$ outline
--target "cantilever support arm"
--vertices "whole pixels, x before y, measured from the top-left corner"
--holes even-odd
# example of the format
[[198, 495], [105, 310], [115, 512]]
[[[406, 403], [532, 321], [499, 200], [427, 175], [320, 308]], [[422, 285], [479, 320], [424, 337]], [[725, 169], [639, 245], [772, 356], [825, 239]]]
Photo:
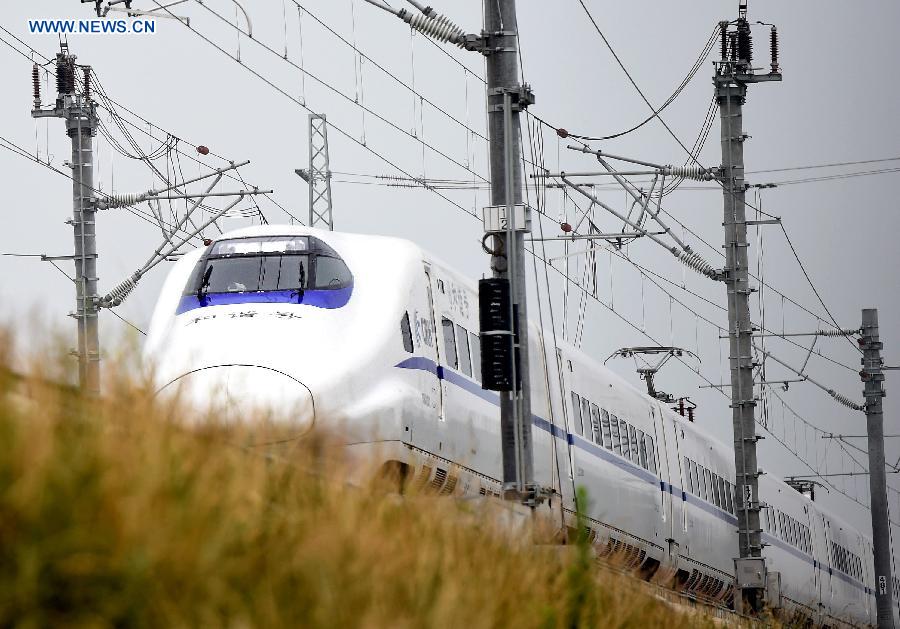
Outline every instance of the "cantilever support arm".
[[571, 188], [591, 201], [609, 212], [614, 216], [642, 235], [648, 237], [656, 243], [675, 255], [678, 256], [678, 251], [676, 247], [669, 246], [652, 232], [647, 231], [611, 207], [601, 201], [595, 196], [587, 192], [569, 180], [564, 172], [562, 173], [560, 179]]

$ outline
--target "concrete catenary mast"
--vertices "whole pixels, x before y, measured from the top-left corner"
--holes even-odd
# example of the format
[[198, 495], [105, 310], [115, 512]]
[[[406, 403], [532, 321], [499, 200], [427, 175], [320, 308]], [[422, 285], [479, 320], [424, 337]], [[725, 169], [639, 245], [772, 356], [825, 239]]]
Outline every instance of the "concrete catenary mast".
[[534, 100], [530, 90], [519, 82], [518, 31], [515, 0], [484, 0], [485, 32], [484, 53], [486, 62], [489, 151], [491, 182], [491, 206], [505, 208], [506, 230], [494, 234], [495, 242], [499, 241], [490, 260], [494, 277], [509, 280], [515, 350], [512, 359], [514, 374], [511, 391], [501, 391], [501, 435], [504, 491], [528, 502], [536, 499], [538, 491], [534, 483], [528, 355], [528, 323], [526, 306], [525, 243], [527, 224], [527, 209], [522, 206], [522, 183], [520, 130], [520, 113]]
[[861, 377], [864, 384], [865, 408], [867, 427], [871, 508], [875, 578], [875, 592], [878, 629], [893, 629], [892, 579], [890, 525], [887, 498], [884, 445], [883, 412], [882, 400], [885, 396], [883, 366], [881, 354], [882, 344], [879, 337], [878, 309], [863, 309], [860, 346], [863, 351]]
[[400, 18], [414, 29], [435, 39], [483, 54], [486, 60], [487, 106], [491, 187], [491, 205], [484, 208], [485, 244], [490, 240], [492, 278], [480, 281], [479, 310], [482, 340], [482, 371], [484, 388], [499, 391], [501, 405], [501, 435], [503, 492], [505, 498], [533, 506], [542, 500], [543, 492], [534, 482], [532, 429], [530, 402], [525, 267], [525, 238], [530, 226], [530, 211], [522, 202], [520, 115], [534, 100], [530, 87], [520, 84], [517, 17], [515, 0], [484, 0], [484, 30], [479, 34], [468, 34], [446, 17], [415, 0], [408, 0], [419, 12], [392, 8], [380, 0], [365, 0], [371, 4]]
[[[735, 502], [738, 524], [738, 557], [735, 561], [737, 594], [734, 601], [737, 612], [752, 613], [760, 611], [764, 602], [767, 577], [765, 561], [762, 556], [757, 451], [757, 438], [755, 422], [753, 334], [749, 305], [750, 294], [746, 208], [743, 146], [748, 137], [743, 130], [742, 117], [748, 84], [781, 79], [774, 53], [772, 73], [755, 75], [752, 68], [752, 43], [745, 0], [741, 0], [736, 29], [729, 29], [729, 22], [721, 22], [721, 61], [717, 63], [713, 81], [720, 111], [722, 163], [720, 179], [724, 194], [724, 217], [726, 262], [723, 281], [726, 285], [729, 326], [730, 366], [736, 479], [735, 484]], [[773, 53], [777, 48], [777, 39], [773, 39]]]
[[[70, 54], [67, 43], [61, 43], [61, 51], [56, 58], [57, 97], [53, 109], [42, 109], [37, 81], [35, 81], [35, 99], [32, 117], [57, 117], [65, 120], [67, 134], [71, 140], [72, 153], [71, 164], [73, 187], [73, 216], [67, 222], [74, 227], [74, 255], [63, 258], [73, 260], [75, 269], [76, 307], [74, 314], [78, 329], [78, 345], [79, 385], [90, 394], [100, 394], [99, 302], [96, 233], [96, 197], [94, 193], [93, 158], [93, 139], [97, 131], [98, 121], [95, 104], [91, 99], [91, 67], [75, 65], [75, 56]], [[83, 73], [83, 88], [79, 94], [76, 88], [76, 72], [80, 69]]]

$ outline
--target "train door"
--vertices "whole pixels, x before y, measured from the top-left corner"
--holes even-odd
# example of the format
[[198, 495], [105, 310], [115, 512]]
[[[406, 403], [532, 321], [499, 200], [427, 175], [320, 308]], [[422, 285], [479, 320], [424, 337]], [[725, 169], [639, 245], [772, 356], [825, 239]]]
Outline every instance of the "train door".
[[435, 363], [435, 372], [438, 377], [431, 379], [433, 383], [431, 390], [436, 402], [437, 417], [441, 421], [445, 421], [444, 386], [444, 380], [440, 377], [441, 373], [440, 369], [442, 352], [440, 339], [441, 331], [438, 326], [439, 318], [435, 309], [434, 284], [430, 267], [426, 264], [425, 271], [428, 310], [427, 315], [428, 323], [433, 334], [433, 354], [431, 358]]
[[562, 438], [554, 439], [554, 449], [557, 454], [558, 460], [565, 460], [565, 466], [560, 472], [560, 490], [564, 498], [563, 502], [566, 507], [574, 511], [576, 507], [575, 485], [577, 481], [577, 470], [572, 446], [568, 435], [573, 432], [572, 421], [572, 410], [570, 404], [570, 393], [571, 388], [569, 376], [571, 372], [571, 363], [565, 356], [559, 347], [555, 348], [557, 371], [557, 380], [559, 388], [559, 400], [561, 413], [557, 422], [557, 427], [563, 434]]
[[573, 382], [575, 365], [564, 353], [560, 353], [559, 359], [562, 366], [562, 400], [564, 409], [566, 436], [572, 475], [575, 487], [585, 483], [585, 473], [583, 457], [578, 447], [573, 447], [573, 438], [584, 438], [586, 424], [590, 428], [590, 418], [583, 422], [583, 400], [577, 392]]
[[421, 391], [423, 408], [427, 409], [423, 416], [415, 418], [411, 430], [411, 440], [415, 446], [427, 452], [435, 454], [439, 453], [442, 431], [443, 396], [439, 376], [440, 354], [438, 336], [439, 332], [435, 324], [430, 272], [427, 263], [424, 270], [424, 282], [415, 283], [413, 298], [415, 307], [412, 313], [415, 345], [420, 355], [420, 364], [416, 371], [419, 375], [418, 384]]
[[[683, 465], [683, 457], [681, 453], [684, 434], [676, 421], [666, 422], [662, 405], [657, 406], [663, 432], [667, 440], [666, 454], [668, 459], [667, 471], [669, 475], [667, 482], [665, 494], [668, 500], [670, 512], [668, 529], [670, 542], [670, 551], [676, 560], [679, 552], [685, 555], [690, 555], [689, 539], [687, 532], [687, 510], [685, 502], [686, 480], [685, 476], [688, 472]], [[667, 423], [672, 428], [666, 432]], [[675, 495], [675, 490], [680, 491], [680, 495]]]
[[681, 485], [678, 478], [673, 479], [672, 470], [677, 469], [677, 465], [671, 459], [677, 456], [678, 447], [673, 443], [671, 449], [668, 443], [678, 437], [674, 434], [667, 433], [665, 423], [665, 416], [661, 406], [655, 403], [650, 406], [651, 418], [654, 426], [656, 453], [658, 460], [658, 471], [661, 483], [659, 494], [661, 503], [661, 521], [656, 524], [662, 530], [668, 545], [667, 549], [671, 565], [671, 570], [676, 569], [679, 555], [681, 551], [681, 545], [684, 540], [683, 529], [683, 505], [679, 497], [674, 497], [671, 489], [673, 481]]
[[830, 523], [826, 517], [822, 514], [823, 528], [823, 552], [822, 559], [819, 563], [820, 568], [820, 599], [825, 608], [825, 612], [829, 615], [833, 613], [833, 590], [832, 586], [833, 572], [831, 547], [832, 537], [832, 533]]
[[[817, 513], [815, 509], [807, 505], [803, 507], [806, 516], [806, 520], [803, 524], [807, 525], [810, 533], [810, 549], [814, 559], [817, 553], [815, 543], [816, 529], [816, 521]], [[820, 570], [814, 563], [813, 574], [813, 590], [821, 601], [821, 594], [820, 587], [821, 579]], [[766, 515], [761, 512], [761, 516]]]

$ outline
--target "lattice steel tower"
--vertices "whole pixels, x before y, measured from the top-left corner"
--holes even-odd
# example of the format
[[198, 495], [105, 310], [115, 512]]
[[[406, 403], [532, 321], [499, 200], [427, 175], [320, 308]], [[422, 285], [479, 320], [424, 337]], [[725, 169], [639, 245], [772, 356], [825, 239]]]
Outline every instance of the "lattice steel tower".
[[332, 230], [334, 229], [332, 209], [331, 176], [329, 157], [326, 116], [322, 114], [309, 114], [309, 169], [296, 169], [295, 172], [309, 184], [309, 226]]

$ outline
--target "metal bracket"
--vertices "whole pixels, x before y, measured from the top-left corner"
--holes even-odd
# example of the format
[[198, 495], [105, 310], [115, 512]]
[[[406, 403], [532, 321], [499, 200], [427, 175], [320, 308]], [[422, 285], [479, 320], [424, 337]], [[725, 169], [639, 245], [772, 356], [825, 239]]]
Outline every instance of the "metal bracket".
[[515, 46], [509, 47], [500, 46], [496, 44], [497, 40], [506, 37], [515, 37], [519, 34], [515, 31], [502, 31], [488, 32], [482, 31], [479, 35], [471, 34], [467, 34], [461, 45], [464, 49], [472, 51], [478, 52], [485, 56], [499, 52], [516, 52], [519, 50]]
[[[488, 89], [488, 96], [501, 96], [508, 93], [511, 97], [512, 107], [512, 111], [519, 112], [525, 111], [528, 107], [536, 102], [534, 93], [528, 83], [514, 88], [505, 88], [501, 87]], [[504, 108], [503, 102], [489, 105], [488, 112], [502, 112]]]

